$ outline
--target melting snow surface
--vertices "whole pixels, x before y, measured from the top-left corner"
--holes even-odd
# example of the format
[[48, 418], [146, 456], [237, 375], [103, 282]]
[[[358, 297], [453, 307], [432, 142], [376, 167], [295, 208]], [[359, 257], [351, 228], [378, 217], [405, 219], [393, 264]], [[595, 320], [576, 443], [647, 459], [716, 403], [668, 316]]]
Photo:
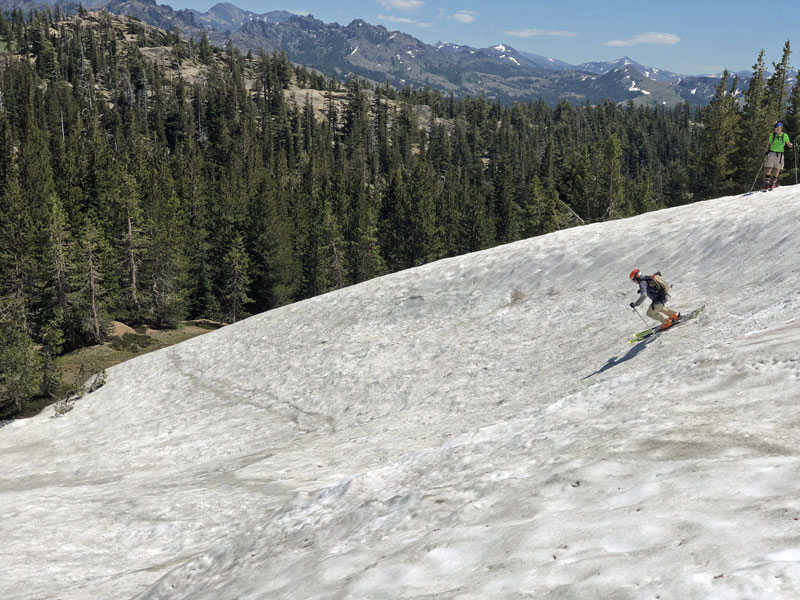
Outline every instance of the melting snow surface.
[[[260, 315], [110, 369], [107, 384], [58, 418], [52, 408], [32, 419], [3, 423], [0, 429], [0, 588], [4, 599], [114, 599], [433, 598], [454, 599], [565, 598], [796, 599], [800, 583], [800, 356], [800, 268], [797, 257], [800, 187], [787, 187], [765, 194], [730, 197], [556, 233], [398, 273]], [[627, 337], [644, 325], [627, 305], [636, 295], [627, 273], [634, 268], [663, 272], [672, 285], [671, 306], [684, 312], [706, 304], [700, 318], [636, 346]]]

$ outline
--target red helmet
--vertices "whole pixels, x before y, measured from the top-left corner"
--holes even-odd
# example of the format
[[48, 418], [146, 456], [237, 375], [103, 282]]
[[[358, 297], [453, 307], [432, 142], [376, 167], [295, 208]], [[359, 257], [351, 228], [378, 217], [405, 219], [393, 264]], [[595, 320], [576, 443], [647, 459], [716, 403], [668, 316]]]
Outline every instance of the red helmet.
[[637, 282], [640, 276], [640, 270], [638, 269], [634, 269], [630, 274], [630, 279]]

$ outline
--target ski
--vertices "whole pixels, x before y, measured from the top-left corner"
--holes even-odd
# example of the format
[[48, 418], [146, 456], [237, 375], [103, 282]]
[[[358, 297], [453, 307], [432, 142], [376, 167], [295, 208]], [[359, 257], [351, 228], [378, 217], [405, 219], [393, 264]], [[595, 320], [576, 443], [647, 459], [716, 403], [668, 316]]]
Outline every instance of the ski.
[[629, 340], [629, 344], [637, 343], [649, 338], [654, 335], [673, 329], [697, 317], [704, 309], [705, 305], [700, 307], [681, 317], [676, 324], [669, 328], [664, 330], [660, 330], [660, 325], [634, 334]]

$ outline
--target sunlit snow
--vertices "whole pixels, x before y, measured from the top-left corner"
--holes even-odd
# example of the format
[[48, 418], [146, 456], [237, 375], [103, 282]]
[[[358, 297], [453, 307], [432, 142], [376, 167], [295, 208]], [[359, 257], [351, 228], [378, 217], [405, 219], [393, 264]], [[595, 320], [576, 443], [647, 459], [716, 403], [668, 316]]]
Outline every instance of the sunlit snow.
[[[276, 310], [112, 368], [106, 385], [59, 418], [50, 407], [37, 418], [4, 423], [0, 430], [0, 588], [4, 600], [348, 598], [541, 599], [796, 599], [800, 583], [800, 273], [800, 187], [786, 187], [577, 228], [419, 267]], [[701, 317], [636, 346], [626, 340], [645, 325], [627, 304], [637, 296], [627, 274], [635, 267], [662, 271], [673, 286], [671, 305], [682, 312], [706, 304]]]

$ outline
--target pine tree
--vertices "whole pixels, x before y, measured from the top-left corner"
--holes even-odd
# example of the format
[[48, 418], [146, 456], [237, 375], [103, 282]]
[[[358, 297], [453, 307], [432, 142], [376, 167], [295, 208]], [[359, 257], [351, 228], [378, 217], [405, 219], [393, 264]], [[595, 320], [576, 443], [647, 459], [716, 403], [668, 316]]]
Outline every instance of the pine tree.
[[164, 202], [158, 206], [148, 225], [147, 245], [144, 250], [143, 271], [148, 290], [151, 322], [160, 327], [177, 327], [180, 321], [186, 317], [188, 310], [186, 297], [188, 265], [185, 252], [186, 245], [184, 234], [186, 227], [178, 197], [173, 194]]
[[703, 198], [724, 196], [734, 191], [735, 185], [733, 178], [735, 171], [733, 156], [736, 148], [732, 142], [739, 122], [739, 114], [735, 94], [738, 80], [735, 76], [729, 90], [729, 74], [727, 69], [715, 90], [715, 95], [707, 108], [703, 111], [702, 128], [700, 135], [698, 153], [693, 157], [694, 189]]
[[495, 227], [497, 234], [497, 242], [506, 243], [520, 239], [520, 206], [515, 202], [511, 166], [511, 157], [506, 155], [499, 157], [495, 171], [493, 190], [494, 194], [493, 208], [497, 220]]
[[250, 285], [249, 266], [249, 261], [241, 235], [236, 235], [232, 241], [223, 261], [225, 284], [223, 295], [223, 308], [225, 316], [230, 322], [235, 322], [247, 316], [244, 308], [253, 301], [247, 293]]
[[27, 321], [24, 304], [20, 298], [0, 297], [0, 419], [8, 418], [16, 415], [22, 411], [25, 401], [34, 396], [40, 388], [42, 380], [41, 363], [34, 343], [24, 326]]
[[402, 172], [397, 168], [390, 173], [388, 179], [381, 206], [380, 217], [378, 229], [381, 252], [387, 263], [388, 269], [392, 272], [409, 267], [408, 258], [409, 252], [404, 248], [410, 233], [407, 229], [407, 215], [410, 210], [410, 200]]
[[664, 207], [657, 200], [657, 195], [654, 189], [653, 182], [648, 173], [643, 171], [635, 179], [626, 181], [628, 190], [626, 194], [630, 199], [632, 214], [640, 214], [659, 209]]
[[48, 219], [46, 226], [46, 242], [40, 261], [40, 278], [43, 283], [40, 295], [39, 313], [37, 317], [37, 339], [41, 346], [40, 353], [42, 361], [42, 393], [51, 397], [55, 397], [61, 385], [61, 370], [59, 358], [64, 348], [65, 315], [69, 309], [69, 279], [73, 267], [71, 263], [72, 243], [67, 216], [57, 195], [53, 194], [46, 202], [46, 211]]
[[600, 173], [601, 189], [606, 198], [606, 207], [605, 217], [609, 219], [624, 218], [633, 214], [629, 199], [626, 193], [622, 171], [622, 159], [623, 155], [620, 140], [616, 134], [612, 134], [604, 143], [600, 161]]
[[207, 35], [205, 31], [202, 31], [198, 47], [198, 58], [200, 62], [207, 65], [211, 64], [213, 57], [213, 52]]
[[747, 90], [744, 95], [744, 105], [735, 137], [736, 152], [734, 156], [736, 172], [736, 181], [741, 190], [752, 184], [756, 178], [764, 159], [765, 143], [771, 129], [769, 105], [766, 86], [764, 80], [765, 67], [764, 62], [764, 50], [762, 49], [753, 68], [753, 74]]
[[34, 217], [25, 201], [17, 177], [13, 175], [7, 179], [5, 188], [0, 198], [0, 287], [0, 293], [30, 302], [37, 269], [36, 258], [36, 227]]
[[314, 261], [313, 284], [317, 294], [339, 289], [349, 284], [349, 273], [351, 269], [348, 263], [346, 249], [347, 245], [341, 231], [339, 223], [330, 201], [326, 197], [320, 197], [317, 201], [320, 211], [319, 218], [320, 222], [314, 233], [316, 256]]
[[352, 278], [354, 283], [365, 281], [383, 274], [386, 269], [385, 263], [380, 253], [378, 225], [380, 210], [380, 196], [374, 187], [368, 187], [363, 179], [359, 179], [354, 182], [353, 189], [353, 199], [355, 218], [355, 229], [353, 238], [353, 274]]
[[440, 175], [440, 191], [436, 208], [437, 218], [440, 229], [443, 256], [454, 256], [458, 254], [460, 241], [463, 237], [463, 232], [461, 231], [462, 223], [463, 198], [459, 197], [459, 191], [463, 183], [463, 172], [461, 168], [451, 166], [447, 174]]
[[293, 227], [288, 212], [288, 208], [277, 188], [275, 177], [264, 169], [258, 173], [255, 199], [251, 206], [248, 248], [252, 261], [254, 300], [256, 310], [265, 310], [288, 304], [298, 297], [301, 266], [297, 259], [293, 242]]
[[351, 77], [345, 85], [346, 93], [346, 98], [343, 116], [343, 131], [347, 147], [353, 150], [357, 148], [365, 149], [369, 135], [369, 104], [361, 83], [357, 78]]
[[780, 63], [773, 62], [773, 73], [766, 82], [767, 104], [767, 111], [770, 122], [773, 123], [781, 119], [785, 109], [787, 97], [786, 88], [786, 82], [790, 68], [789, 63], [789, 58], [791, 54], [790, 42], [787, 40], [784, 45], [782, 56]]
[[417, 266], [442, 257], [441, 237], [436, 217], [437, 196], [438, 192], [435, 174], [431, 166], [422, 156], [415, 161], [408, 188], [408, 211], [405, 215], [407, 222], [406, 229], [411, 234], [405, 245], [407, 251], [405, 258], [408, 266]]
[[532, 180], [524, 211], [522, 236], [529, 237], [544, 234], [559, 230], [565, 220], [559, 210], [557, 193], [552, 185], [545, 185], [537, 174]]
[[67, 305], [67, 298], [69, 291], [69, 286], [68, 282], [71, 268], [70, 259], [72, 244], [67, 216], [57, 195], [53, 194], [48, 200], [47, 213], [48, 217], [47, 226], [47, 243], [43, 263], [46, 278], [48, 282], [48, 287], [52, 289], [54, 294], [53, 305], [65, 312]]
[[72, 262], [75, 266], [70, 285], [71, 291], [68, 299], [70, 311], [66, 317], [67, 325], [67, 345], [73, 348], [88, 344], [98, 344], [105, 341], [111, 320], [107, 312], [108, 298], [105, 285], [105, 275], [103, 267], [104, 255], [110, 252], [102, 237], [94, 216], [90, 214], [87, 218], [79, 237], [81, 241], [75, 248], [75, 257]]
[[52, 398], [56, 398], [62, 386], [62, 377], [63, 373], [60, 358], [65, 343], [64, 330], [64, 311], [59, 307], [54, 310], [51, 318], [44, 324], [39, 334], [41, 345], [39, 353], [41, 362], [41, 393]]
[[487, 209], [487, 205], [483, 196], [478, 190], [470, 186], [465, 182], [461, 195], [463, 199], [463, 208], [461, 212], [461, 225], [460, 229], [461, 237], [458, 250], [462, 253], [472, 252], [489, 248], [494, 244], [492, 216]]

